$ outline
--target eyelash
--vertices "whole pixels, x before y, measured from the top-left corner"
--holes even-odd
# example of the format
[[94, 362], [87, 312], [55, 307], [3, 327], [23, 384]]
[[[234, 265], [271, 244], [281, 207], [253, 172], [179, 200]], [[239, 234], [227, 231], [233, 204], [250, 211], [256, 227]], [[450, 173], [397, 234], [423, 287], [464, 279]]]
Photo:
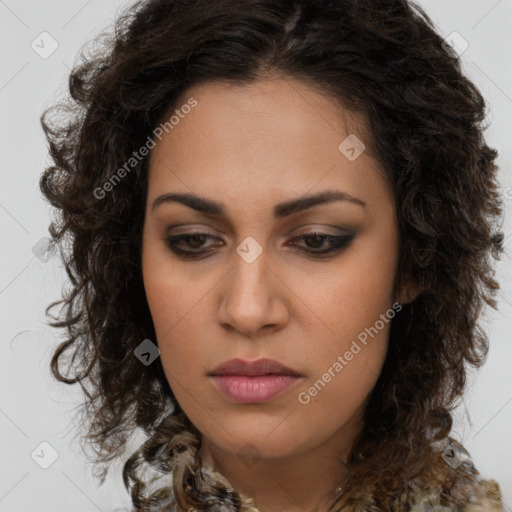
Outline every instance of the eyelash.
[[[295, 237], [293, 240], [313, 238], [330, 241], [333, 245], [331, 249], [320, 251], [314, 250], [300, 249], [300, 251], [318, 258], [337, 252], [339, 252], [343, 249], [347, 248], [355, 237], [355, 233], [351, 233], [347, 235], [334, 235], [318, 232], [312, 232]], [[177, 255], [190, 259], [197, 259], [209, 251], [187, 251], [178, 248], [176, 244], [182, 240], [190, 239], [196, 236], [203, 237], [214, 240], [217, 238], [205, 233], [197, 232], [195, 233], [189, 233], [168, 237], [165, 240], [170, 250]]]

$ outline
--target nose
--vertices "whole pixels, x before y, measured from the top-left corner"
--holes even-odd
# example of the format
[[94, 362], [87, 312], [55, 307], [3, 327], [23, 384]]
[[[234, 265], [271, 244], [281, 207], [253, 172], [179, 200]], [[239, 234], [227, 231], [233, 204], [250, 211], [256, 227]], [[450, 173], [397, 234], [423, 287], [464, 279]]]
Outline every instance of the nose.
[[255, 261], [249, 263], [235, 253], [232, 271], [228, 273], [223, 281], [222, 298], [218, 313], [218, 321], [225, 329], [234, 330], [248, 337], [257, 336], [260, 331], [279, 330], [289, 321], [289, 301], [287, 295], [287, 288], [279, 278], [277, 272], [269, 267], [264, 251]]

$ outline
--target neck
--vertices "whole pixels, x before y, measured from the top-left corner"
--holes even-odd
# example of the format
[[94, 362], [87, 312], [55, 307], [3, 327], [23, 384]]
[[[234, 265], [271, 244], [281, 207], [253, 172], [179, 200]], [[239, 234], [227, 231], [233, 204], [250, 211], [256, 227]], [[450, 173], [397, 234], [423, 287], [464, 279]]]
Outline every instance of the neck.
[[250, 448], [246, 456], [226, 452], [203, 436], [199, 454], [204, 464], [213, 468], [227, 479], [233, 488], [242, 494], [253, 499], [260, 512], [275, 512], [285, 510], [289, 512], [301, 512], [315, 510], [319, 512], [327, 512], [333, 495], [337, 487], [343, 483], [348, 473], [346, 463], [350, 450], [358, 431], [354, 428], [349, 433], [345, 427], [321, 445], [311, 450], [276, 459], [251, 456]]

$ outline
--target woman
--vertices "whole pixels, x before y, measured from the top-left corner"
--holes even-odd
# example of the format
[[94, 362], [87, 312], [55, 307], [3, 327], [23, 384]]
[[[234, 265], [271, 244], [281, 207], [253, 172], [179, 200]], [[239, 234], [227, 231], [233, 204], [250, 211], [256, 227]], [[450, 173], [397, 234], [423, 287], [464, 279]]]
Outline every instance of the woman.
[[[118, 20], [115, 34], [70, 73], [71, 100], [45, 113], [42, 120], [54, 162], [40, 179], [43, 193], [60, 214], [50, 228], [55, 243], [72, 242], [63, 255], [72, 286], [63, 299], [66, 313], [52, 324], [67, 328], [68, 336], [51, 359], [53, 374], [64, 383], [80, 383], [86, 392], [82, 418], [103, 479], [135, 428], [141, 428], [148, 440], [125, 462], [123, 476], [136, 510], [318, 511], [502, 510], [499, 484], [481, 478], [465, 449], [450, 437], [452, 410], [465, 389], [466, 365], [481, 366], [489, 345], [478, 319], [485, 305], [496, 307], [493, 261], [502, 251], [502, 235], [497, 229], [501, 211], [496, 182], [496, 153], [483, 139], [484, 101], [421, 9], [403, 0], [294, 0], [148, 1], [138, 3]], [[60, 371], [65, 354], [82, 363], [73, 376]]]

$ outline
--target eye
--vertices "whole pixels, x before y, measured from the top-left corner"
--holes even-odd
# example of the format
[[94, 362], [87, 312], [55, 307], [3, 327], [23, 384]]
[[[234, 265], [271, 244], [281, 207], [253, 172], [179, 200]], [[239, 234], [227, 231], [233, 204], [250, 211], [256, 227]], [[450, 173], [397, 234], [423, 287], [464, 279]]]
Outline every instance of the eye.
[[[191, 259], [198, 258], [212, 252], [213, 247], [223, 245], [223, 242], [218, 238], [206, 233], [198, 232], [166, 237], [166, 242], [170, 250], [177, 255]], [[290, 244], [299, 247], [299, 251], [306, 253], [314, 257], [319, 257], [340, 251], [349, 246], [355, 236], [353, 232], [342, 235], [335, 235], [318, 232], [311, 232], [293, 238], [292, 241], [301, 241], [306, 242], [305, 247], [295, 243]], [[220, 241], [208, 247], [205, 245], [207, 241]]]
[[[196, 232], [198, 233], [187, 233], [179, 235], [167, 237], [166, 241], [171, 251], [180, 256], [189, 256], [193, 257], [203, 254], [208, 251], [197, 251], [202, 248], [207, 240], [218, 240], [217, 238], [205, 233]], [[194, 250], [187, 250], [192, 249]]]
[[[312, 232], [295, 237], [293, 240], [301, 240], [306, 242], [307, 249], [299, 249], [311, 255], [319, 257], [339, 251], [349, 246], [355, 236], [354, 232], [343, 235], [335, 235], [318, 232]], [[324, 247], [323, 250], [320, 248]]]

